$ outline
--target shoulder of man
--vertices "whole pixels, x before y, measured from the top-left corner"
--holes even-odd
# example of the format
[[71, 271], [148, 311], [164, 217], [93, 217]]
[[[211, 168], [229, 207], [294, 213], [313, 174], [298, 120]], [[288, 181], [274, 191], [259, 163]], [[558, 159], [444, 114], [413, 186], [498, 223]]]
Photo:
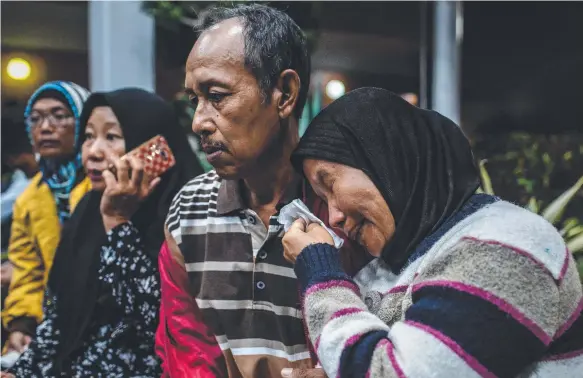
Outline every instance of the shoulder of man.
[[191, 214], [195, 214], [208, 209], [210, 202], [213, 201], [216, 203], [218, 191], [222, 179], [212, 170], [196, 177], [185, 184], [175, 196], [169, 209], [165, 224], [165, 236], [167, 245], [173, 257], [180, 265], [184, 266], [184, 260], [178, 246], [181, 241], [180, 221]]
[[222, 180], [213, 169], [196, 177], [185, 184], [175, 196], [170, 207], [166, 221], [166, 226], [172, 231], [172, 224], [179, 219], [182, 212], [202, 206], [208, 208], [209, 202], [214, 201], [216, 204], [218, 190]]

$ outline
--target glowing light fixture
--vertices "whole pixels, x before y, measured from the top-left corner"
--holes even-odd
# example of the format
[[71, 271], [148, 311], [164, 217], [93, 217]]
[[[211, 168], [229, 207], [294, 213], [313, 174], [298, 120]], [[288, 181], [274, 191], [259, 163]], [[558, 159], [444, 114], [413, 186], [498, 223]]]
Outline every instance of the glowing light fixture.
[[9, 77], [15, 80], [25, 80], [29, 78], [31, 73], [31, 66], [29, 62], [24, 59], [20, 58], [11, 58], [7, 65], [7, 73]]
[[339, 80], [330, 80], [326, 85], [325, 90], [326, 94], [330, 99], [335, 100], [345, 94], [345, 86], [343, 82]]
[[413, 105], [417, 106], [419, 101], [418, 96], [414, 93], [404, 93], [406, 94], [402, 94], [401, 97]]

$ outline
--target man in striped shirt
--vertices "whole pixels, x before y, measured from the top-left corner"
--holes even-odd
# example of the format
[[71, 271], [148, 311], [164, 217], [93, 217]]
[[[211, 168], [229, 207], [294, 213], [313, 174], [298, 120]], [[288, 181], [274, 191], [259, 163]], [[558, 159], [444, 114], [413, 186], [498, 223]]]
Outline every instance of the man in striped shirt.
[[[218, 8], [206, 14], [202, 22], [202, 31], [187, 60], [185, 86], [195, 111], [192, 128], [200, 136], [203, 151], [215, 170], [191, 180], [177, 195], [168, 215], [166, 226], [167, 241], [160, 256], [162, 287], [161, 322], [157, 338], [157, 346], [166, 374], [174, 378], [181, 376], [279, 377], [284, 368], [309, 369], [314, 367], [307, 344], [300, 306], [299, 289], [292, 266], [283, 259], [283, 228], [276, 220], [280, 207], [302, 195], [302, 181], [293, 170], [289, 159], [298, 142], [298, 120], [306, 100], [310, 76], [310, 61], [305, 37], [297, 25], [285, 14], [263, 5], [253, 4], [228, 9]], [[215, 337], [223, 353], [216, 353]]]

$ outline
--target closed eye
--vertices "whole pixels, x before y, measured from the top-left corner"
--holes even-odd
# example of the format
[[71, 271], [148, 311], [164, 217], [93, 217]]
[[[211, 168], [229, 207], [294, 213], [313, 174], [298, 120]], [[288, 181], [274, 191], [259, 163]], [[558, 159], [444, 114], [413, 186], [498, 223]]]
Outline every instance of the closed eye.
[[224, 93], [214, 92], [210, 92], [208, 95], [209, 102], [210, 101], [214, 103], [220, 103], [224, 98], [228, 96], [228, 94]]

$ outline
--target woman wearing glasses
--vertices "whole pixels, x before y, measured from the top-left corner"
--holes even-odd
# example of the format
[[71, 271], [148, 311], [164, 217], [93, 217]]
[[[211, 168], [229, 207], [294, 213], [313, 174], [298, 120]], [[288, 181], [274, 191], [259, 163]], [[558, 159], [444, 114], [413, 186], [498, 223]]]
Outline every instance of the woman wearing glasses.
[[90, 182], [84, 175], [78, 148], [79, 132], [78, 120], [84, 103], [90, 92], [74, 83], [58, 81], [46, 83], [36, 90], [30, 98], [24, 113], [28, 133], [35, 151], [40, 157], [40, 171], [31, 181], [29, 185], [14, 204], [13, 220], [8, 251], [8, 256], [14, 267], [12, 280], [2, 316], [2, 321], [9, 334], [8, 340], [5, 350], [22, 353], [35, 333], [36, 325], [42, 321], [42, 303], [44, 291], [56, 248], [58, 244], [61, 226], [68, 218], [76, 204], [91, 187]]

